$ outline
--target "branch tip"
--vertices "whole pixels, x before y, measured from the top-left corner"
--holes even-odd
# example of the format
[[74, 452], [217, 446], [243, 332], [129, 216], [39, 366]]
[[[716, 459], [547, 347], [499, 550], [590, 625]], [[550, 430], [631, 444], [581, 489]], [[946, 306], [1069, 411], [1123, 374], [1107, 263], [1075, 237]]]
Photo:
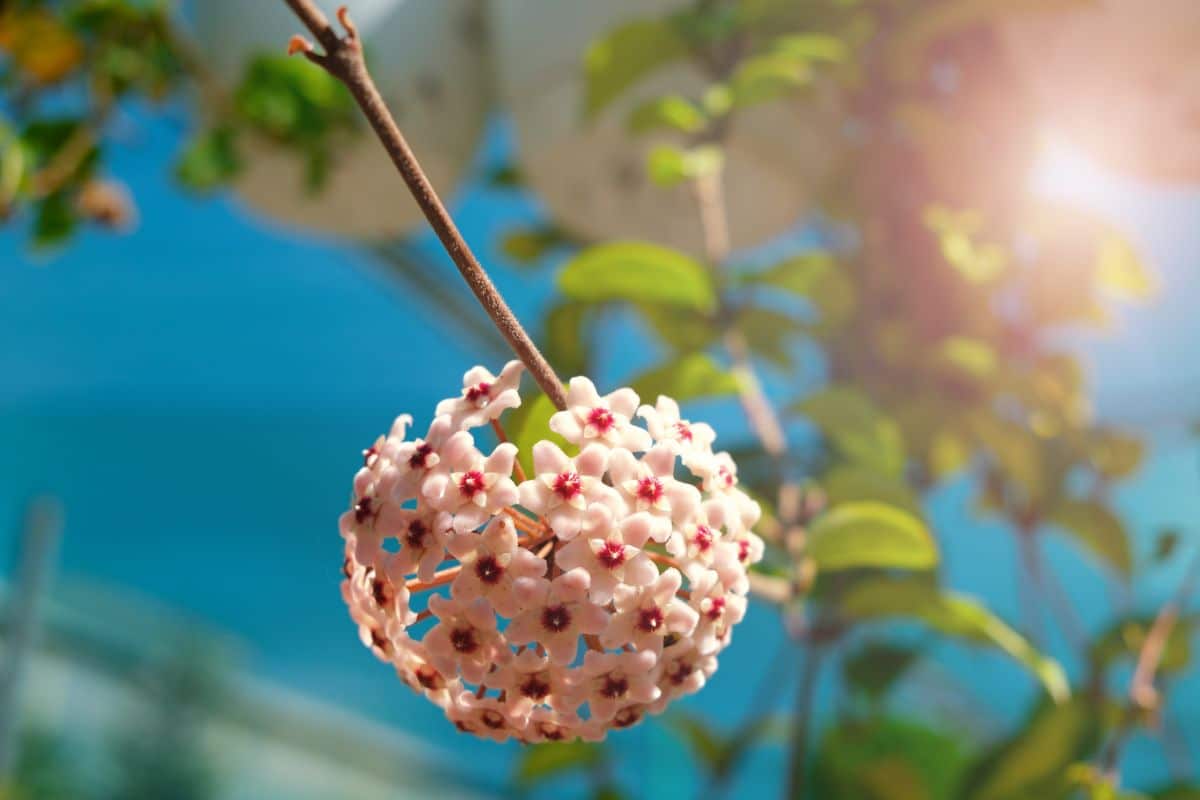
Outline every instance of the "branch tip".
[[308, 54], [313, 52], [313, 44], [301, 35], [297, 34], [292, 36], [288, 43], [287, 50], [287, 55], [292, 56], [298, 53]]
[[336, 14], [337, 18], [347, 34], [347, 41], [352, 44], [357, 42], [359, 37], [357, 28], [350, 16], [348, 6], [342, 5], [337, 9]]

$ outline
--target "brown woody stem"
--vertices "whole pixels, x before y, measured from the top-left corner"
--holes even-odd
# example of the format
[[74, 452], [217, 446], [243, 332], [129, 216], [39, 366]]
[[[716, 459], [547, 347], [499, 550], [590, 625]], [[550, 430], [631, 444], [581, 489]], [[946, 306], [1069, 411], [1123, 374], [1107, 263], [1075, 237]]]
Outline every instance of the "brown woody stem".
[[358, 34], [344, 6], [338, 9], [338, 18], [346, 33], [339, 36], [322, 11], [310, 0], [284, 0], [323, 48], [323, 53], [315, 52], [311, 44], [299, 37], [293, 37], [288, 47], [289, 53], [301, 53], [345, 85], [362, 111], [431, 226], [467, 284], [507, 342], [557, 408], [565, 409], [566, 398], [562, 383], [515, 316], [466, 242], [420, 165], [379, 92], [367, 68]]

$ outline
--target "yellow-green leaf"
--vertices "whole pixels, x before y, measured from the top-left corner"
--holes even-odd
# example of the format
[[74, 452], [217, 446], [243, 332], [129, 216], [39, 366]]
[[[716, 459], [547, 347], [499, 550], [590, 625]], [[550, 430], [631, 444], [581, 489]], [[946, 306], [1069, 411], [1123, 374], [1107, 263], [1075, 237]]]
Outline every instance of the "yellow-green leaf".
[[700, 397], [709, 397], [738, 394], [739, 384], [735, 376], [715, 362], [709, 355], [702, 353], [693, 353], [680, 358], [674, 358], [666, 363], [643, 374], [632, 381], [632, 386], [645, 403], [653, 403], [660, 394], [669, 396], [680, 402]]
[[689, 100], [679, 95], [669, 95], [650, 100], [638, 106], [630, 115], [629, 123], [632, 131], [639, 133], [660, 129], [674, 130], [683, 133], [695, 133], [703, 129], [707, 121], [706, 115]]
[[686, 55], [688, 46], [671, 19], [643, 19], [625, 23], [611, 30], [587, 49], [584, 60], [586, 87], [585, 111], [588, 116], [596, 114], [630, 87], [661, 67]]
[[901, 508], [915, 514], [920, 514], [920, 503], [910, 486], [900, 478], [884, 475], [865, 467], [854, 465], [836, 465], [821, 478], [820, 485], [826, 494], [830, 506], [835, 507], [843, 504], [864, 501], [877, 501]]
[[653, 303], [709, 311], [716, 307], [716, 295], [709, 274], [701, 264], [683, 253], [653, 244], [637, 242], [618, 242], [589, 248], [579, 253], [564, 266], [558, 277], [559, 289], [572, 299], [588, 302], [623, 301], [641, 303]]
[[518, 460], [527, 475], [533, 475], [532, 449], [534, 444], [540, 440], [546, 439], [552, 441], [570, 455], [578, 449], [549, 429], [549, 418], [558, 411], [548, 396], [539, 391], [532, 399], [526, 398], [520, 407], [506, 413], [502, 420], [509, 440], [518, 447]]
[[829, 328], [837, 325], [849, 316], [855, 305], [854, 287], [849, 278], [844, 267], [826, 252], [811, 252], [788, 259], [758, 273], [751, 274], [745, 277], [746, 283], [775, 287], [808, 299], [819, 313], [822, 327]]
[[1059, 503], [1048, 520], [1074, 537], [1086, 548], [1125, 578], [1132, 574], [1133, 560], [1128, 536], [1123, 522], [1108, 508], [1096, 501], [1067, 499]]
[[809, 527], [806, 553], [816, 562], [819, 570], [826, 571], [860, 568], [888, 568], [918, 570], [930, 569], [938, 565], [939, 557], [937, 547], [928, 529], [920, 519], [908, 512], [880, 502], [864, 501], [839, 505], [818, 517]]
[[903, 470], [905, 462], [905, 449], [901, 431], [895, 421], [886, 416], [862, 393], [848, 387], [833, 386], [814, 393], [793, 405], [790, 409], [809, 418], [821, 431], [833, 448], [849, 462], [867, 466], [885, 475], [898, 476]]

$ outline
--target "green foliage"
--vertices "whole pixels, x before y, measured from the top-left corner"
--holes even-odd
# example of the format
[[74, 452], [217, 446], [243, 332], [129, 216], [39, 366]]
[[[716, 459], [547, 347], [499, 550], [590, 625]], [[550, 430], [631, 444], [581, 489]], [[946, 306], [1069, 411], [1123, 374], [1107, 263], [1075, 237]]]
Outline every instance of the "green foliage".
[[817, 426], [832, 449], [848, 463], [871, 469], [884, 476], [898, 477], [904, 468], [906, 458], [902, 434], [896, 422], [887, 416], [869, 399], [856, 389], [845, 386], [832, 386], [809, 395], [790, 407], [791, 411], [801, 414]]
[[651, 99], [636, 107], [630, 115], [629, 122], [631, 132], [642, 133], [658, 130], [668, 130], [686, 134], [693, 134], [702, 130], [708, 121], [705, 113], [689, 100], [679, 95], [670, 95]]
[[883, 642], [868, 642], [846, 658], [842, 665], [843, 677], [848, 687], [861, 693], [874, 702], [880, 702], [920, 658], [920, 652], [911, 647]]
[[719, 780], [726, 778], [739, 763], [749, 749], [761, 743], [777, 730], [779, 720], [772, 714], [761, 715], [747, 721], [729, 734], [724, 734], [716, 730], [700, 716], [683, 712], [676, 712], [666, 717], [666, 724], [687, 743], [697, 762], [704, 767], [712, 779]]
[[739, 383], [736, 377], [718, 364], [709, 355], [702, 353], [694, 353], [681, 357], [672, 357], [665, 363], [633, 379], [632, 386], [644, 402], [651, 403], [661, 394], [666, 394], [680, 402], [697, 398], [736, 395], [739, 390]]
[[716, 295], [709, 275], [702, 265], [682, 253], [652, 244], [636, 242], [621, 242], [588, 248], [571, 259], [562, 269], [558, 277], [558, 287], [567, 298], [590, 303], [617, 301], [658, 304], [705, 312], [713, 310], [716, 304]]
[[196, 191], [210, 191], [230, 181], [242, 167], [236, 144], [236, 133], [231, 127], [222, 126], [200, 133], [190, 142], [176, 164], [176, 177], [183, 185]]
[[920, 502], [912, 488], [902, 478], [882, 474], [868, 467], [848, 464], [838, 464], [828, 471], [820, 478], [820, 486], [825, 491], [828, 503], [834, 507], [847, 503], [875, 500], [916, 515], [921, 515]]
[[830, 254], [822, 252], [810, 252], [787, 259], [763, 271], [745, 275], [743, 279], [748, 285], [779, 289], [804, 298], [811, 303], [818, 313], [820, 325], [817, 330], [832, 330], [841, 324], [853, 311], [855, 299], [855, 290], [844, 266], [837, 263]]
[[860, 620], [898, 619], [909, 618], [918, 620], [939, 633], [973, 643], [994, 646], [1015, 659], [1037, 677], [1052, 698], [1061, 701], [1071, 694], [1066, 677], [1059, 664], [1037, 652], [1026, 640], [974, 599], [955, 593], [941, 590], [926, 579], [872, 577], [857, 581], [840, 599], [839, 610], [850, 618]]
[[[1117, 621], [1092, 641], [1090, 648], [1089, 659], [1095, 671], [1102, 672], [1120, 663], [1129, 664], [1135, 662], [1141, 652], [1154, 621], [1152, 617], [1130, 617]], [[1169, 675], [1184, 671], [1191, 663], [1191, 638], [1200, 619], [1196, 614], [1182, 617], [1172, 628], [1166, 642], [1158, 669], [1158, 674]]]
[[668, 187], [719, 173], [724, 161], [724, 155], [719, 148], [712, 146], [700, 146], [688, 149], [681, 149], [666, 145], [654, 147], [649, 153], [647, 159], [647, 171], [652, 180], [660, 186]]
[[876, 502], [843, 503], [820, 516], [809, 526], [807, 552], [822, 572], [869, 567], [888, 569], [923, 570], [937, 567], [939, 556], [935, 542], [923, 522], [905, 511]]
[[1124, 578], [1128, 579], [1132, 575], [1133, 561], [1128, 535], [1123, 522], [1113, 511], [1098, 501], [1086, 500], [1063, 499], [1050, 515], [1050, 521], [1072, 536], [1085, 548]]
[[688, 52], [687, 44], [675, 20], [668, 18], [656, 20], [636, 20], [617, 27], [589, 47], [584, 58], [586, 85], [585, 109], [589, 116], [600, 112], [627, 89], [663, 66], [682, 59]]
[[532, 448], [535, 443], [541, 440], [551, 440], [570, 455], [576, 449], [560, 436], [549, 429], [549, 420], [557, 410], [548, 396], [539, 390], [532, 398], [524, 397], [521, 406], [506, 413], [502, 421], [510, 441], [519, 448], [518, 460], [527, 475], [533, 475]]
[[600, 763], [604, 757], [602, 746], [579, 741], [538, 744], [523, 748], [516, 770], [517, 785], [528, 786], [540, 781], [574, 771], [591, 769]]

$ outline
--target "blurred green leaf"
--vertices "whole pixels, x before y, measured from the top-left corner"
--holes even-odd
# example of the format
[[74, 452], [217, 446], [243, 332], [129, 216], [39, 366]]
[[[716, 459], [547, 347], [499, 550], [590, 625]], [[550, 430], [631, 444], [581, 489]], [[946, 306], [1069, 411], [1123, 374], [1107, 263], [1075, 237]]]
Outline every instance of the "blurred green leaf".
[[895, 421], [885, 415], [862, 393], [847, 386], [831, 386], [811, 394], [789, 407], [790, 411], [804, 415], [817, 426], [832, 448], [848, 462], [868, 467], [882, 475], [896, 477], [901, 475], [907, 460], [901, 430]]
[[702, 397], [736, 395], [739, 390], [738, 380], [732, 374], [714, 361], [711, 356], [703, 353], [692, 353], [679, 358], [673, 358], [666, 363], [647, 372], [634, 379], [631, 385], [644, 402], [652, 403], [660, 395], [667, 395], [680, 402]]
[[769, 308], [746, 307], [739, 311], [735, 320], [736, 327], [744, 336], [753, 355], [764, 359], [782, 369], [789, 369], [794, 362], [789, 348], [797, 335], [805, 332], [806, 328], [790, 315]]
[[292, 58], [282, 55], [260, 55], [250, 63], [244, 80], [235, 92], [234, 103], [239, 117], [257, 131], [284, 144], [311, 149], [326, 141], [333, 131], [353, 129], [358, 119], [352, 98], [339, 81], [321, 69], [315, 69], [303, 59]]
[[1099, 429], [1089, 434], [1088, 453], [1092, 464], [1098, 473], [1107, 479], [1116, 480], [1131, 476], [1140, 467], [1144, 457], [1144, 444], [1137, 437], [1118, 431], [1106, 429]]
[[707, 123], [707, 116], [689, 100], [679, 95], [669, 95], [649, 100], [636, 107], [629, 117], [630, 129], [637, 134], [663, 129], [688, 134], [696, 133], [704, 128]]
[[586, 85], [585, 114], [590, 117], [602, 110], [626, 90], [661, 67], [683, 58], [689, 50], [673, 18], [654, 20], [644, 19], [627, 22], [611, 30], [590, 45], [584, 57], [584, 69]]
[[1065, 703], [1042, 705], [1014, 735], [988, 752], [971, 771], [965, 783], [963, 795], [970, 800], [1017, 800], [1060, 797], [1069, 784], [1067, 778], [1068, 767], [1089, 754], [1100, 733], [1096, 717], [1097, 712], [1088, 699], [1080, 697]]
[[[1124, 618], [1116, 622], [1094, 639], [1091, 643], [1089, 657], [1094, 668], [1102, 672], [1121, 662], [1135, 662], [1139, 655], [1154, 621], [1154, 616]], [[1159, 668], [1161, 674], [1178, 673], [1187, 669], [1191, 662], [1191, 638], [1200, 620], [1200, 616], [1190, 614], [1180, 618], [1172, 629], [1165, 646]]]
[[1154, 800], [1200, 800], [1200, 785], [1186, 784], [1176, 784], [1159, 789], [1151, 793], [1150, 797]]
[[812, 82], [814, 73], [807, 59], [781, 51], [755, 56], [742, 60], [729, 79], [735, 107], [744, 107], [772, 101]]
[[1097, 271], [1097, 279], [1099, 286], [1117, 297], [1128, 299], [1146, 299], [1155, 292], [1155, 283], [1148, 270], [1134, 249], [1126, 239], [1110, 231], [1100, 242]]
[[187, 188], [198, 191], [209, 191], [230, 181], [240, 171], [241, 163], [237, 152], [234, 131], [227, 125], [205, 131], [192, 139], [177, 162], [175, 173], [178, 180]]
[[540, 225], [510, 231], [505, 234], [501, 242], [501, 250], [506, 257], [521, 265], [528, 265], [539, 261], [551, 252], [570, 243], [568, 239], [558, 227], [551, 225]]
[[79, 219], [71, 200], [67, 193], [60, 191], [47, 196], [36, 205], [33, 226], [33, 243], [35, 247], [47, 248], [62, 244], [72, 235], [77, 226]]
[[863, 693], [873, 700], [881, 700], [920, 657], [920, 652], [911, 647], [883, 642], [868, 642], [844, 659], [841, 665], [846, 685]]
[[687, 181], [716, 174], [720, 171], [724, 158], [722, 150], [715, 145], [704, 145], [689, 149], [681, 149], [667, 145], [661, 145], [653, 148], [648, 154], [647, 169], [652, 180], [659, 185], [669, 187]]
[[919, 515], [921, 511], [920, 501], [909, 484], [899, 477], [881, 474], [869, 468], [853, 464], [839, 464], [827, 471], [820, 480], [820, 486], [825, 491], [830, 507], [852, 502], [874, 500], [898, 507], [911, 513]]
[[865, 567], [922, 570], [935, 568], [939, 560], [937, 547], [930, 533], [922, 521], [906, 511], [877, 502], [867, 501], [840, 505], [822, 514], [809, 526], [806, 553], [814, 560], [821, 572]]
[[942, 341], [937, 347], [936, 358], [939, 364], [958, 374], [982, 382], [995, 377], [998, 367], [998, 357], [993, 347], [985, 341], [963, 336], [952, 336]]
[[656, 303], [707, 312], [715, 309], [717, 298], [709, 274], [701, 264], [680, 252], [657, 245], [637, 242], [618, 242], [593, 247], [580, 252], [564, 266], [558, 277], [559, 288], [568, 298], [588, 302], [622, 301], [638, 303]]
[[995, 646], [1012, 657], [1032, 672], [1055, 700], [1061, 701], [1070, 696], [1069, 684], [1062, 669], [1056, 662], [1041, 655], [1021, 636], [977, 601], [967, 596], [943, 591], [925, 580], [914, 578], [871, 577], [856, 582], [842, 598], [841, 609], [847, 616], [860, 620], [912, 618], [920, 621], [942, 634], [971, 642]]
[[578, 375], [587, 373], [588, 360], [587, 339], [585, 332], [585, 327], [591, 306], [585, 303], [568, 301], [557, 304], [549, 310], [543, 322], [544, 334], [541, 338], [544, 354], [553, 366], [563, 374], [570, 375]]
[[1158, 532], [1152, 557], [1155, 562], [1160, 563], [1168, 561], [1175, 553], [1181, 540], [1182, 534], [1178, 529], [1170, 528], [1164, 528]]
[[522, 750], [516, 772], [516, 780], [519, 785], [526, 786], [572, 771], [590, 769], [603, 760], [602, 745], [579, 741], [538, 744], [526, 747]]
[[762, 272], [747, 274], [743, 279], [747, 284], [775, 287], [808, 299], [819, 313], [821, 326], [827, 329], [838, 325], [850, 315], [855, 305], [855, 290], [846, 270], [826, 252], [811, 252], [787, 259]]
[[834, 800], [952, 800], [954, 787], [965, 765], [965, 747], [961, 738], [934, 728], [918, 720], [873, 716], [866, 719], [844, 719], [826, 729], [814, 755], [812, 771], [812, 798]]
[[716, 322], [709, 315], [687, 308], [641, 303], [636, 306], [640, 314], [655, 334], [674, 349], [678, 351], [689, 352], [704, 349], [717, 340], [719, 332]]
[[792, 58], [812, 63], [820, 62], [837, 63], [845, 61], [849, 54], [846, 43], [839, 37], [820, 33], [802, 33], [781, 36], [772, 41], [770, 48], [773, 52], [784, 54]]
[[969, 427], [975, 438], [991, 456], [1001, 476], [1021, 487], [1029, 498], [1041, 498], [1050, 485], [1045, 479], [1045, 471], [1038, 441], [1027, 428], [987, 412], [971, 414], [968, 418]]
[[685, 712], [674, 712], [665, 718], [667, 725], [678, 733], [687, 743], [697, 761], [704, 766], [713, 778], [723, 778], [735, 769], [746, 751], [770, 735], [776, 727], [776, 717], [771, 714], [761, 715], [742, 724], [730, 733], [725, 734], [713, 729], [707, 721], [696, 715]]
[[1111, 510], [1097, 501], [1066, 499], [1060, 502], [1050, 515], [1048, 521], [1072, 536], [1088, 550], [1127, 579], [1132, 575], [1133, 559], [1127, 531], [1121, 519]]

